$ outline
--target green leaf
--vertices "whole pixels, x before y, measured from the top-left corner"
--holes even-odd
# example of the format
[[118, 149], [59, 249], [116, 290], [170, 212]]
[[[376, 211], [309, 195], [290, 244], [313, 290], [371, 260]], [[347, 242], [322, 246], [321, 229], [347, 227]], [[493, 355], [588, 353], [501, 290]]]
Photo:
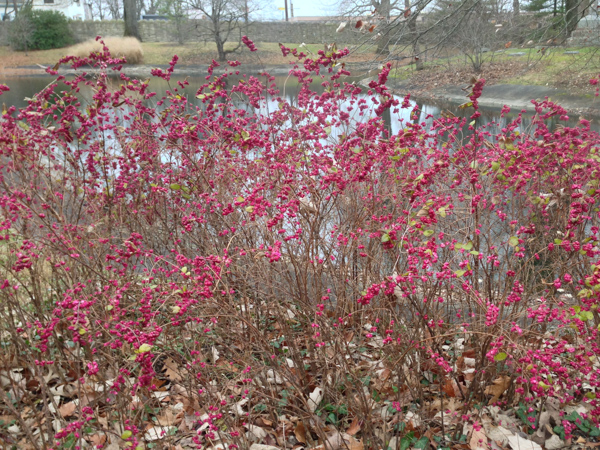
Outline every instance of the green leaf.
[[181, 185], [174, 183], [169, 185], [170, 189], [175, 190], [179, 190], [181, 189]]
[[459, 271], [455, 271], [456, 276], [458, 277], [462, 277], [466, 272], [465, 270], [457, 270]]
[[468, 242], [468, 243], [463, 245], [463, 248], [468, 251], [469, 251], [473, 248], [473, 244], [472, 242]]
[[400, 450], [406, 450], [410, 447], [412, 443], [414, 438], [414, 432], [410, 432], [400, 440]]
[[390, 237], [388, 233], [386, 233], [382, 235], [381, 240], [382, 243], [385, 243], [390, 241]]
[[245, 211], [249, 213], [253, 213], [254, 211], [254, 206], [247, 206], [245, 209]]
[[423, 233], [424, 236], [429, 237], [433, 235], [434, 234], [434, 230], [425, 230]]
[[123, 432], [121, 436], [122, 439], [125, 440], [131, 437], [133, 433], [132, 432], [131, 430], [127, 430]]
[[509, 240], [509, 244], [510, 246], [515, 247], [519, 244], [519, 240], [518, 237], [514, 236], [512, 236]]
[[152, 350], [153, 346], [149, 344], [145, 343], [146, 344], [143, 344], [138, 348], [137, 353], [144, 353], [149, 352]]
[[554, 239], [554, 244], [559, 245], [561, 245], [563, 241], [560, 239]]
[[500, 167], [500, 164], [497, 162], [493, 162], [491, 166], [491, 167], [493, 171], [497, 171]]
[[507, 354], [504, 352], [499, 352], [501, 353], [497, 353], [494, 357], [494, 360], [498, 362], [504, 361], [507, 357]]
[[446, 213], [445, 208], [444, 209], [443, 207], [438, 210], [438, 213], [440, 216], [445, 218], [446, 217]]
[[479, 254], [479, 252], [474, 250], [470, 252], [469, 253], [474, 256], [478, 256]]
[[426, 436], [422, 436], [413, 446], [413, 448], [418, 449], [424, 450], [429, 448], [429, 440]]

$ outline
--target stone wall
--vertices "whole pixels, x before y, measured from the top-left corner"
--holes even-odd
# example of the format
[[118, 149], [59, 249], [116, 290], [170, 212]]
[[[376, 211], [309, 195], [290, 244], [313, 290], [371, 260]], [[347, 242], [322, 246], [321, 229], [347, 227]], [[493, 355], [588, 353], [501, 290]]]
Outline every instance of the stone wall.
[[1, 22], [0, 20], [0, 45], [8, 45], [8, 39], [7, 32], [8, 28], [6, 22]]
[[[347, 45], [357, 43], [366, 37], [347, 29], [341, 33], [335, 33], [339, 23], [305, 22], [259, 22], [251, 24], [247, 34], [250, 38], [256, 42], [320, 44], [336, 42]], [[82, 41], [94, 38], [99, 35], [104, 37], [113, 36], [122, 36], [124, 27], [123, 21], [75, 21], [71, 23], [71, 27], [77, 40]], [[178, 27], [174, 22], [161, 20], [141, 21], [138, 25], [143, 42], [177, 42]], [[185, 28], [184, 36], [188, 42], [201, 42], [198, 30], [202, 28], [204, 23], [200, 20], [190, 20], [181, 25]]]

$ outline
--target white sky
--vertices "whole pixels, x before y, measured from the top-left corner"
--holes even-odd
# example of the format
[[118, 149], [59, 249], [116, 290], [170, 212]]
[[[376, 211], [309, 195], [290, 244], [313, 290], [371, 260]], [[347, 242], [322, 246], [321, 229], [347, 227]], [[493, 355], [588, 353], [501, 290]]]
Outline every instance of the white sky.
[[[291, 17], [290, 1], [293, 2], [294, 16], [298, 17], [303, 16], [329, 16], [338, 14], [339, 3], [334, 0], [292, 0], [288, 0], [288, 8]], [[285, 11], [278, 10], [279, 7], [283, 8], [285, 5], [284, 0], [271, 0], [271, 2], [265, 5], [261, 15], [266, 19], [277, 20], [284, 18]]]

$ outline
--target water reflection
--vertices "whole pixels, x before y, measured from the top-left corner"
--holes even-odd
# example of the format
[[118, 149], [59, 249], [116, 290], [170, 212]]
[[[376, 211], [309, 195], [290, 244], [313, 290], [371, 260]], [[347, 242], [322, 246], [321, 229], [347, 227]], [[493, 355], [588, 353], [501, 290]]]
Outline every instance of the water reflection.
[[[460, 110], [456, 104], [435, 102], [411, 101], [410, 108], [400, 109], [397, 113], [387, 110], [383, 116], [388, 131], [394, 134], [406, 127], [406, 123], [411, 120], [412, 109], [417, 105], [419, 111], [418, 122], [431, 125], [434, 119], [440, 117], [442, 111], [448, 111], [460, 117], [467, 117], [472, 113], [472, 109]], [[205, 76], [178, 77], [174, 76], [170, 82], [157, 78], [152, 78], [150, 82], [150, 91], [157, 92], [157, 96], [146, 102], [150, 106], [155, 106], [157, 99], [163, 96], [168, 91], [187, 96], [190, 105], [202, 108], [203, 104], [201, 99], [197, 99], [195, 94], [199, 88], [207, 82]], [[54, 81], [52, 77], [46, 76], [26, 76], [13, 78], [3, 79], [3, 83], [9, 86], [10, 91], [4, 93], [0, 98], [0, 102], [9, 106], [24, 107], [27, 103], [26, 99], [31, 97], [46, 87]], [[517, 117], [517, 113], [510, 113], [501, 118], [499, 109], [489, 109], [481, 108], [482, 115], [478, 120], [478, 126], [485, 126], [491, 134], [495, 134]], [[280, 96], [288, 101], [292, 105], [296, 105], [298, 96], [301, 86], [292, 78], [285, 76], [276, 76], [275, 82], [280, 92]], [[266, 111], [272, 111], [278, 108], [277, 101], [269, 97], [261, 107]], [[520, 129], [521, 133], [531, 128], [532, 114], [525, 114]], [[80, 95], [83, 103], [90, 102], [92, 94], [89, 88], [82, 88]], [[324, 88], [317, 79], [311, 88], [317, 93], [324, 93]], [[552, 118], [546, 122], [550, 130], [558, 123], [558, 118]], [[55, 92], [70, 90], [63, 82], [59, 82]], [[123, 81], [116, 77], [110, 80], [116, 90]], [[189, 84], [185, 90], [180, 89], [177, 82], [186, 80]], [[570, 119], [568, 123], [560, 122], [566, 126], [577, 126], [577, 119]], [[251, 109], [241, 101], [234, 106], [241, 109]], [[346, 81], [358, 83], [359, 78], [347, 78]], [[371, 114], [354, 119], [364, 120], [375, 115]], [[592, 123], [592, 129], [600, 130], [598, 124]], [[342, 105], [345, 108], [351, 105], [349, 101]], [[266, 84], [266, 77], [262, 77], [261, 81]], [[235, 78], [230, 81], [232, 85]]]

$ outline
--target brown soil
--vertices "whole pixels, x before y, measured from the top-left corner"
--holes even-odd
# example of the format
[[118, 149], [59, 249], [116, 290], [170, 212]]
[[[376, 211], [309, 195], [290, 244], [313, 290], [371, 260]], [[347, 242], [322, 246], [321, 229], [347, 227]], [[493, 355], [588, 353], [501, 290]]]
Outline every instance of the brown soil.
[[448, 85], [457, 86], [463, 85], [468, 86], [471, 82], [472, 77], [481, 78], [486, 79], [486, 85], [491, 85], [496, 84], [501, 81], [522, 74], [531, 69], [524, 63], [516, 61], [509, 63], [489, 63], [484, 66], [482, 71], [478, 73], [465, 67], [459, 67], [437, 66], [428, 70], [416, 71], [411, 72], [410, 79], [398, 83], [401, 85], [410, 87], [410, 92], [417, 96], [425, 94], [433, 89], [438, 89]]

